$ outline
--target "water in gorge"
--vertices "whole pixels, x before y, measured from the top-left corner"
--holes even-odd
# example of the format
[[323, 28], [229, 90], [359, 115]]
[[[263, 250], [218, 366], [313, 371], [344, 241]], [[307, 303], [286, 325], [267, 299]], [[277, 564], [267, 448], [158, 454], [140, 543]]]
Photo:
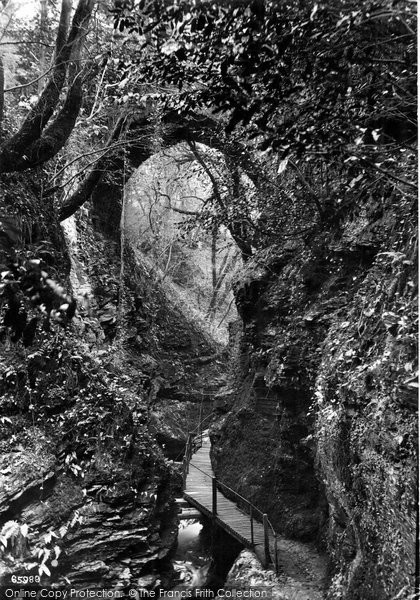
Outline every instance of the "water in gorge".
[[217, 590], [223, 587], [227, 575], [234, 561], [242, 549], [241, 545], [224, 531], [203, 518], [203, 522], [195, 520], [181, 521], [179, 526], [178, 543], [172, 562], [175, 574], [173, 590], [185, 588]]

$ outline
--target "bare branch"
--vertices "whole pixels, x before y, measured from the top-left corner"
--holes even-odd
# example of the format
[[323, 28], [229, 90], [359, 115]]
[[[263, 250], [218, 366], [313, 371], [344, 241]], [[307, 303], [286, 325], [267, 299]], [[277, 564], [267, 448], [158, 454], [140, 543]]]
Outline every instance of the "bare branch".
[[94, 101], [92, 107], [90, 114], [87, 118], [88, 121], [92, 119], [95, 114], [95, 111], [96, 105], [98, 101], [100, 91], [103, 89], [103, 83], [105, 75], [108, 65], [108, 57], [106, 57], [104, 63], [104, 67], [101, 75], [100, 80], [98, 83]]
[[81, 106], [83, 98], [82, 82], [82, 75], [80, 71], [79, 57], [80, 51], [80, 44], [76, 44], [73, 68], [73, 82], [67, 94], [63, 107], [55, 118], [46, 128], [40, 138], [33, 143], [25, 153], [20, 161], [15, 164], [15, 170], [18, 171], [37, 166], [45, 162], [55, 156], [63, 147], [74, 128]]
[[212, 184], [213, 188], [214, 194], [218, 202], [223, 209], [226, 209], [226, 206], [221, 195], [217, 180], [216, 179], [208, 166], [205, 162], [200, 154], [197, 149], [197, 147], [194, 141], [188, 140], [188, 144], [195, 158], [200, 165], [208, 176]]
[[[107, 146], [94, 150], [89, 151], [79, 155], [67, 163], [58, 171], [54, 175], [53, 179], [57, 179], [61, 174], [73, 164], [78, 161], [84, 158], [97, 154], [101, 154], [100, 159], [104, 156], [115, 149], [122, 147], [127, 146], [128, 142], [124, 141], [122, 142], [118, 142], [112, 145]], [[59, 186], [55, 186], [45, 192], [48, 193], [53, 190], [54, 191], [63, 187], [74, 178], [73, 177], [66, 182], [66, 183]], [[95, 163], [98, 158], [83, 167], [83, 170]], [[47, 183], [51, 183], [51, 181]]]
[[170, 197], [168, 194], [158, 191], [160, 192], [158, 192], [160, 196], [166, 198], [168, 201], [168, 208], [172, 210], [177, 213], [183, 214], [191, 216], [198, 216], [200, 213], [196, 211], [191, 211], [184, 209], [177, 208], [172, 205]]
[[51, 67], [34, 79], [29, 82], [11, 87], [12, 88], [7, 88], [3, 91], [6, 93], [11, 92], [31, 86], [43, 79], [47, 75], [52, 71], [54, 70], [54, 66], [51, 66]]
[[40, 46], [40, 45], [48, 48], [52, 48], [54, 46], [53, 45], [39, 41], [36, 41], [24, 40], [22, 41], [14, 41], [0, 42], [0, 46], [18, 45], [25, 44], [30, 44]]
[[389, 178], [408, 186], [416, 191], [418, 190], [418, 185], [399, 177], [390, 172], [383, 169], [376, 164], [371, 163], [370, 161], [365, 160], [361, 161], [368, 166], [382, 173]]

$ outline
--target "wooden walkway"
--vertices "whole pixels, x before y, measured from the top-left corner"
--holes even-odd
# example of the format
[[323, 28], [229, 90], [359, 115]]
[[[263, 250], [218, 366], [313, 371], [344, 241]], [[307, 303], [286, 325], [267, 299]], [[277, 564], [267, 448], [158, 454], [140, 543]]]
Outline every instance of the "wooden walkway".
[[200, 435], [189, 433], [184, 460], [184, 500], [221, 527], [245, 546], [253, 550], [265, 568], [273, 568], [278, 576], [270, 582], [278, 581], [279, 587], [275, 589], [281, 591], [281, 597], [291, 597], [297, 600], [325, 600], [324, 591], [328, 568], [328, 559], [319, 553], [313, 545], [291, 540], [277, 535], [265, 515], [248, 501], [216, 479], [212, 470], [210, 458], [211, 443], [207, 431]]
[[[274, 546], [275, 540], [272, 532], [260, 522], [256, 521], [250, 505], [244, 498], [245, 510], [240, 510], [235, 502], [227, 498], [219, 489], [225, 487], [220, 482], [216, 484], [210, 460], [210, 451], [211, 445], [208, 433], [204, 431], [201, 446], [189, 459], [184, 488], [184, 497], [187, 502], [216, 523], [246, 547], [253, 549], [263, 564], [267, 567], [271, 561], [274, 566], [277, 561], [277, 550]], [[236, 493], [226, 488], [227, 495], [232, 495]]]

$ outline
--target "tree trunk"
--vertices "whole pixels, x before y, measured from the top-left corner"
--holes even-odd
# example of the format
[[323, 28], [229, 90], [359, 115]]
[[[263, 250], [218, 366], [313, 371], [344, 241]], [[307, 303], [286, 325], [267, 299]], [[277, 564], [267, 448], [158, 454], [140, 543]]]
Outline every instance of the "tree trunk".
[[57, 105], [66, 77], [68, 64], [74, 47], [88, 23], [94, 4], [94, 0], [80, 0], [74, 15], [69, 35], [65, 42], [65, 37], [71, 6], [71, 0], [62, 0], [62, 9], [56, 43], [56, 56], [52, 74], [37, 103], [27, 116], [18, 132], [0, 148], [0, 172], [14, 171], [16, 163], [18, 163], [27, 149], [41, 136], [42, 132], [52, 115]]
[[216, 253], [217, 255], [217, 241], [218, 229], [217, 225], [214, 225], [212, 231], [211, 254], [212, 276], [212, 285], [213, 293], [215, 292], [217, 283], [217, 258]]
[[83, 76], [80, 64], [81, 48], [80, 39], [73, 48], [72, 64], [69, 69], [69, 75], [72, 79], [72, 83], [69, 89], [63, 106], [54, 120], [48, 125], [39, 139], [35, 141], [25, 153], [21, 160], [16, 163], [14, 170], [19, 171], [35, 167], [54, 157], [63, 147], [71, 133], [75, 125], [83, 100]]
[[71, 133], [74, 127], [83, 101], [82, 76], [78, 75], [75, 79], [66, 97], [65, 103], [55, 119], [44, 131], [41, 137], [32, 144], [20, 161], [15, 164], [14, 171], [20, 171], [38, 166], [54, 157], [63, 147]]
[[[208, 176], [212, 184], [214, 196], [219, 206], [221, 214], [226, 221], [225, 224], [241, 252], [244, 263], [252, 256], [252, 249], [251, 245], [247, 240], [246, 228], [245, 221], [230, 221], [226, 218], [227, 210], [226, 204], [221, 194], [217, 180], [212, 171], [208, 166], [198, 151], [195, 142], [188, 141], [189, 145], [196, 159]], [[233, 173], [234, 183], [235, 186], [239, 186], [239, 167], [235, 164], [235, 169]]]
[[[59, 211], [59, 220], [62, 221], [69, 217], [77, 211], [90, 197], [96, 186], [101, 180], [104, 174], [108, 169], [113, 158], [111, 154], [107, 154], [98, 159], [86, 178], [80, 185], [72, 195], [68, 198]], [[104, 150], [108, 147], [112, 146], [115, 141], [119, 138], [126, 124], [126, 117], [121, 117], [118, 121], [112, 133]]]
[[[41, 74], [46, 72], [46, 47], [45, 47], [47, 27], [47, 17], [48, 13], [47, 6], [47, 0], [40, 0], [40, 33], [39, 31], [40, 38], [39, 61], [39, 69]], [[44, 83], [44, 77], [41, 77], [38, 82], [38, 95], [41, 94]]]
[[2, 57], [0, 55], [0, 127], [3, 120], [4, 110], [4, 65]]
[[[219, 298], [219, 293], [222, 285], [230, 269], [234, 264], [237, 258], [237, 250], [230, 257], [226, 255], [222, 263], [217, 281], [214, 287], [212, 296], [207, 313], [207, 314], [212, 320], [215, 316], [217, 305], [217, 301]], [[220, 300], [220, 304], [222, 303], [225, 297], [225, 296]]]

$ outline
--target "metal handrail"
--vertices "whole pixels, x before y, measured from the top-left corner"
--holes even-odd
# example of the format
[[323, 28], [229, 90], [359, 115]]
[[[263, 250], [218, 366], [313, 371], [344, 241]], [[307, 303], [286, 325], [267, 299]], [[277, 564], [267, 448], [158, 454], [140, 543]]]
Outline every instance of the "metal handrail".
[[262, 518], [264, 513], [259, 509], [252, 503], [237, 492], [222, 482], [218, 480], [217, 479], [217, 484], [225, 489], [241, 502], [245, 503], [245, 505], [252, 509], [256, 512], [260, 514]]
[[191, 466], [202, 473], [206, 476], [212, 479], [212, 475], [211, 475], [200, 468], [192, 463]]
[[186, 478], [188, 473], [189, 465], [191, 458], [195, 451], [202, 447], [202, 435], [197, 439], [198, 436], [193, 434], [194, 433], [189, 433], [187, 439], [184, 455], [183, 462], [183, 488], [185, 488]]
[[185, 459], [186, 450], [188, 442], [188, 437], [190, 434], [194, 434], [196, 432], [201, 434], [202, 436], [203, 431], [202, 427], [203, 423], [213, 416], [213, 413], [211, 413], [205, 417], [196, 427], [196, 428], [189, 432], [187, 436], [187, 441], [185, 444], [184, 450], [180, 452], [174, 460], [177, 462], [180, 457], [183, 452], [183, 454]]
[[[237, 507], [245, 516], [249, 517], [251, 526], [251, 543], [254, 544], [253, 535], [253, 519], [263, 523], [265, 532], [267, 531], [264, 542], [266, 558], [271, 557], [271, 552], [269, 547], [268, 528], [271, 529], [272, 535], [274, 539], [274, 555], [272, 559], [277, 575], [279, 571], [277, 534], [272, 524], [269, 520], [266, 514], [259, 509], [252, 503], [237, 492], [207, 472], [192, 463], [190, 466], [202, 473], [206, 477], [212, 480], [212, 486], [214, 485], [223, 493], [220, 489], [221, 487], [231, 492], [235, 499], [239, 499], [241, 504], [236, 502]], [[249, 513], [244, 509], [243, 504], [249, 509]], [[256, 518], [256, 512], [260, 518]]]
[[[265, 513], [262, 511], [251, 502], [233, 489], [218, 479], [216, 477], [217, 486], [225, 488], [229, 492], [237, 499], [242, 503], [243, 503], [261, 516], [261, 520]], [[213, 477], [195, 465], [191, 463], [191, 466], [200, 471], [209, 478]], [[272, 524], [267, 517], [267, 525], [271, 528], [273, 535], [277, 533], [276, 532]]]
[[[218, 487], [223, 487], [241, 502], [245, 503], [245, 505], [253, 509], [257, 513], [263, 517], [264, 513], [259, 509], [255, 505], [233, 489], [229, 486], [223, 482], [216, 478], [216, 480]], [[185, 458], [187, 458], [189, 462], [193, 454], [192, 449], [192, 438], [190, 433], [188, 438], [187, 443], [188, 452], [185, 453]], [[195, 465], [191, 464], [192, 467], [201, 472], [206, 476], [211, 479], [213, 475], [210, 475]], [[268, 526], [272, 529], [273, 534], [276, 533], [274, 528], [272, 524], [267, 517], [267, 522]], [[202, 445], [200, 439], [200, 447]]]
[[[274, 538], [274, 554], [273, 561], [276, 573], [279, 573], [277, 534], [267, 515], [260, 510], [252, 503], [237, 492], [213, 476], [191, 463], [193, 467], [212, 480], [213, 498], [213, 515], [216, 516], [217, 512], [216, 508], [217, 502], [217, 489], [223, 488], [228, 492], [228, 496], [233, 495], [234, 500], [240, 511], [250, 518], [251, 532], [251, 544], [254, 545], [253, 532], [253, 521], [257, 514], [261, 517], [255, 520], [262, 521], [264, 529], [264, 551], [266, 566], [270, 563], [271, 553], [269, 545], [269, 528]], [[188, 433], [183, 462], [183, 487], [185, 490], [186, 481], [189, 470], [192, 455], [202, 446], [203, 436], [203, 430], [202, 425], [213, 414], [211, 413], [198, 424], [194, 431]], [[242, 506], [245, 505], [245, 510]]]
[[198, 431], [202, 432], [203, 431], [202, 427], [203, 423], [211, 417], [215, 415], [211, 412], [199, 423], [195, 429], [193, 429], [191, 433]]
[[[226, 484], [216, 478], [217, 484], [218, 486], [223, 487], [229, 492], [237, 498], [262, 516], [264, 515], [263, 511], [262, 511], [251, 502], [230, 487]], [[189, 444], [187, 439], [187, 446], [189, 446], [189, 452], [184, 455], [187, 457], [189, 462], [193, 454], [191, 452], [192, 448], [192, 444]], [[195, 464], [190, 465], [211, 479], [213, 475], [209, 475], [209, 474], [198, 467]], [[276, 533], [273, 526], [267, 518], [267, 523], [272, 530], [274, 535]], [[193, 439], [189, 437], [189, 440]], [[201, 448], [201, 442], [200, 445]]]

